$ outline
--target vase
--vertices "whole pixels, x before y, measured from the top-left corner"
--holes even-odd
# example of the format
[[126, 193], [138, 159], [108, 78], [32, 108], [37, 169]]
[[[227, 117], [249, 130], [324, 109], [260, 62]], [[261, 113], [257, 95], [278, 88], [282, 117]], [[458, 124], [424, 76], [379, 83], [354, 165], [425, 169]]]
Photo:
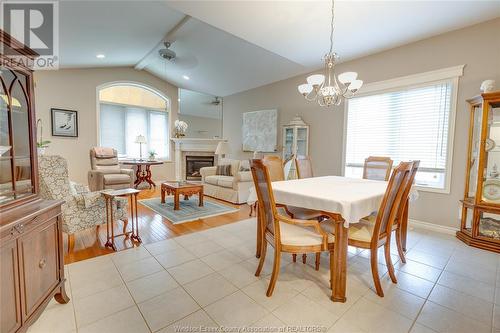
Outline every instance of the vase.
[[46, 147], [37, 147], [37, 151], [38, 155], [44, 155], [45, 153]]

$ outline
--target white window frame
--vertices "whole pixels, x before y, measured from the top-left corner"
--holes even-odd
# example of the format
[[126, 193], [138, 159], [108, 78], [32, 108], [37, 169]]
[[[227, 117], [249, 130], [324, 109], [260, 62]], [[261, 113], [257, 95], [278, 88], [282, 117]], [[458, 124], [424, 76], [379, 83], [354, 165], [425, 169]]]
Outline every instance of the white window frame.
[[[155, 88], [143, 83], [134, 81], [113, 81], [96, 86], [96, 127], [97, 135], [96, 139], [98, 144], [100, 144], [100, 97], [100, 90], [115, 86], [133, 86], [145, 89], [150, 91], [166, 101], [167, 103], [167, 109], [165, 110], [168, 114], [168, 124], [169, 136], [172, 132], [173, 127], [172, 120], [172, 114], [171, 110], [172, 106], [170, 97], [165, 95], [164, 93]], [[168, 158], [157, 158], [160, 160], [167, 163], [173, 161], [172, 151], [172, 143], [171, 138], [168, 138]], [[157, 109], [149, 109], [158, 111]], [[107, 104], [113, 104], [112, 102]]]
[[[459, 65], [451, 67], [392, 79], [365, 84], [355, 96], [360, 97], [380, 94], [408, 88], [416, 88], [420, 86], [426, 86], [443, 82], [450, 82], [452, 84], [448, 130], [447, 155], [446, 163], [444, 188], [437, 188], [422, 186], [415, 186], [420, 191], [449, 194], [451, 187], [453, 152], [456, 114], [458, 95], [459, 79], [463, 74], [464, 65]], [[345, 176], [348, 114], [349, 99], [344, 104], [343, 148], [342, 157], [342, 168], [341, 173]]]

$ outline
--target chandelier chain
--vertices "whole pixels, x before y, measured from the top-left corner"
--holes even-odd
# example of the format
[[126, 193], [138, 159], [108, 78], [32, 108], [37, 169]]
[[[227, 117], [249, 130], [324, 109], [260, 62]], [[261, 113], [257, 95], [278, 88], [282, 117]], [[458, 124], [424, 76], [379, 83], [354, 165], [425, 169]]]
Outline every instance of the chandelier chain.
[[331, 24], [330, 41], [330, 49], [329, 53], [331, 54], [333, 51], [333, 44], [334, 26], [334, 0], [332, 0], [331, 13]]

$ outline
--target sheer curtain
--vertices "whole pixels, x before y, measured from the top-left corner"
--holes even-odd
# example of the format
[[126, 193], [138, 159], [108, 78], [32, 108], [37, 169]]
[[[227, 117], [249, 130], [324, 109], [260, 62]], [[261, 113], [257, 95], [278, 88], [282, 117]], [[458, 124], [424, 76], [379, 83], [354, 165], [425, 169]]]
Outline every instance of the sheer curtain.
[[345, 176], [361, 176], [364, 159], [369, 156], [389, 156], [397, 163], [407, 160], [421, 160], [420, 167], [416, 181], [418, 185], [442, 189], [445, 185], [448, 151], [448, 136], [452, 82], [442, 82], [433, 84], [355, 98], [349, 100], [346, 139], [346, 161]]
[[100, 145], [117, 149], [119, 155], [125, 157], [138, 158], [140, 154], [140, 146], [135, 142], [137, 135], [145, 135], [147, 143], [142, 145], [142, 154], [143, 158], [148, 156], [149, 151], [153, 150], [157, 153], [156, 158], [169, 159], [169, 149], [168, 112], [155, 110], [150, 110], [134, 106], [107, 104], [109, 103], [100, 103]]

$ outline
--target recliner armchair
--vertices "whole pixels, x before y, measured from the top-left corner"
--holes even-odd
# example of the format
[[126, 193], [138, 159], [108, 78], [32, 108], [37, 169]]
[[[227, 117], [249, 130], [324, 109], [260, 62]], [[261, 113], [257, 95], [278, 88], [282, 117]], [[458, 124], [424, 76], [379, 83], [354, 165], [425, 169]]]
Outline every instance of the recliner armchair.
[[90, 191], [97, 191], [107, 189], [116, 189], [133, 188], [134, 180], [134, 171], [131, 169], [121, 169], [119, 163], [116, 149], [100, 147], [95, 147], [90, 150], [90, 155], [91, 169], [88, 173], [88, 180]]

